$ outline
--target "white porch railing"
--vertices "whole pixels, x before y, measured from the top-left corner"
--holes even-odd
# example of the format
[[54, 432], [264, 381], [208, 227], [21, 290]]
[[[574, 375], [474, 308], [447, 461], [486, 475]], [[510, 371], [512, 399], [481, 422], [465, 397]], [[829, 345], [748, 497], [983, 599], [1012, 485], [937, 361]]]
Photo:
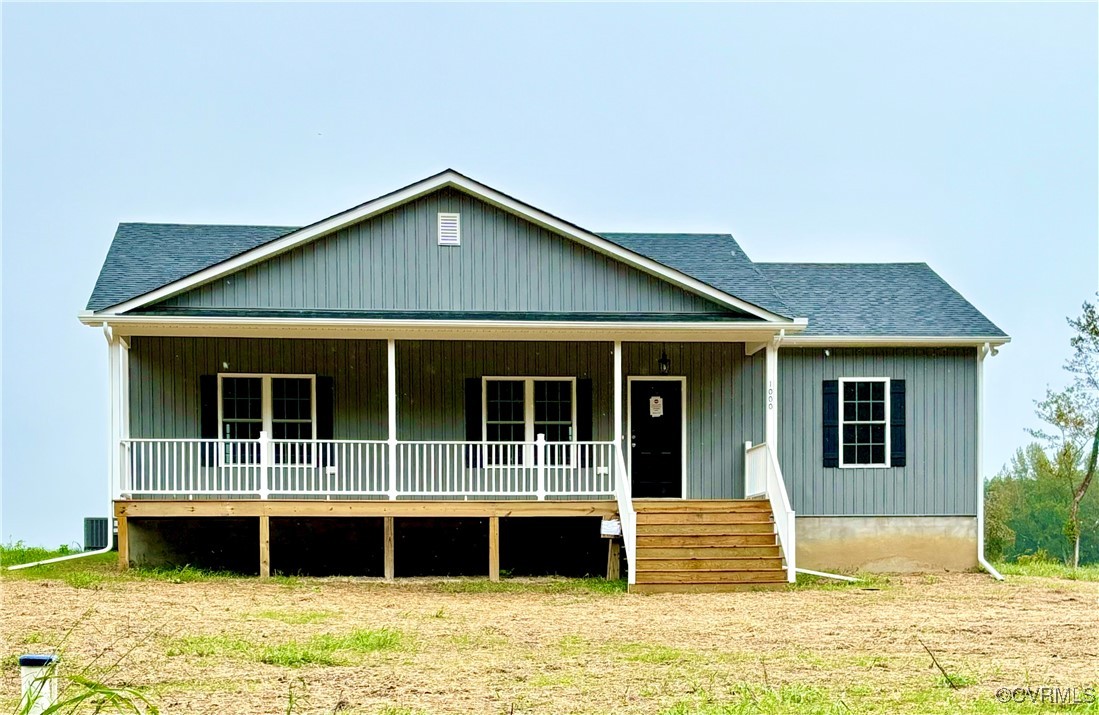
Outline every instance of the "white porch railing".
[[784, 480], [776, 455], [767, 443], [755, 445], [748, 441], [745, 445], [745, 498], [765, 497], [769, 500], [774, 518], [777, 537], [785, 560], [788, 582], [792, 583], [796, 581], [796, 517], [790, 503]]
[[613, 442], [528, 442], [398, 441], [392, 446], [384, 440], [261, 440], [123, 439], [120, 495], [184, 498], [243, 495], [263, 499], [273, 497], [467, 498], [513, 497], [531, 499], [594, 498], [612, 499], [618, 494], [617, 477], [625, 473]]

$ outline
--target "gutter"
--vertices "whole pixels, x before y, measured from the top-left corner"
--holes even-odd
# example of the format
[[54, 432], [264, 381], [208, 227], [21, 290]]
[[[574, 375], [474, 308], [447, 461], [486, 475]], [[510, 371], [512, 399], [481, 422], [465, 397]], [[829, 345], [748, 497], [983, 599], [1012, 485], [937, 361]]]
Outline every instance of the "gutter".
[[994, 349], [1010, 342], [1010, 337], [1002, 336], [976, 336], [970, 337], [948, 336], [860, 336], [797, 335], [786, 338], [784, 342], [789, 347], [962, 347], [977, 347]]
[[[113, 506], [114, 495], [110, 464], [108, 464], [107, 475], [108, 505], [107, 521], [108, 527], [107, 531], [108, 535], [106, 548], [64, 556], [51, 558], [33, 562], [10, 566], [5, 569], [11, 571], [26, 569], [42, 565], [67, 561], [98, 555], [110, 552], [114, 549], [116, 540], [114, 527]], [[109, 376], [113, 377], [110, 347], [114, 338], [113, 333], [109, 326], [103, 324], [103, 332], [108, 344], [108, 368]], [[113, 396], [109, 394], [109, 400], [110, 412], [115, 408], [112, 402]]]

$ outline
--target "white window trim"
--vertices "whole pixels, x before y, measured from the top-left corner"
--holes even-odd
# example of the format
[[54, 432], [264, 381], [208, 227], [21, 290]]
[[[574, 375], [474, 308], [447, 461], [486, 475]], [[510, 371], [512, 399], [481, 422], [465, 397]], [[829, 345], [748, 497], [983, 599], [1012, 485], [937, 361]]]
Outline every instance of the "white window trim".
[[[317, 414], [316, 393], [316, 374], [268, 373], [218, 373], [217, 393], [218, 411], [218, 440], [224, 440], [223, 395], [223, 378], [261, 378], [261, 398], [262, 430], [270, 437], [273, 433], [273, 402], [271, 382], [273, 378], [302, 379], [309, 379], [311, 392], [311, 433], [313, 437], [310, 441], [316, 441]], [[290, 440], [294, 441], [306, 441], [304, 440]]]
[[540, 381], [547, 381], [568, 382], [571, 386], [571, 419], [570, 438], [567, 442], [576, 442], [577, 428], [576, 377], [560, 376], [483, 376], [482, 380], [481, 403], [482, 414], [481, 427], [482, 441], [487, 443], [487, 382], [492, 381], [507, 381], [524, 382], [524, 442], [534, 442], [536, 438], [534, 422], [534, 383]]
[[[891, 469], [891, 378], [883, 377], [848, 377], [838, 379], [838, 432], [839, 468], [848, 469]], [[857, 463], [847, 464], [844, 459], [844, 426], [846, 422], [844, 415], [844, 387], [846, 383], [856, 383], [859, 382], [877, 382], [884, 383], [885, 415], [884, 413], [885, 436], [884, 463], [864, 464]], [[857, 420], [851, 424], [858, 424]]]

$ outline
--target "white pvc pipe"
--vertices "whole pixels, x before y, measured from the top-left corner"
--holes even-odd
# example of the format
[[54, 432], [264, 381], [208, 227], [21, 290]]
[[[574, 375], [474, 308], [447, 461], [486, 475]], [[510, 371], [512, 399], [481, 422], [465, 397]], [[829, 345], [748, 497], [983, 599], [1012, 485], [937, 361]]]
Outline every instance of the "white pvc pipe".
[[[114, 492], [112, 474], [113, 452], [116, 448], [112, 434], [110, 440], [112, 444], [108, 453], [107, 486], [108, 496], [107, 526], [108, 538], [106, 547], [102, 549], [10, 566], [5, 570], [19, 570], [46, 564], [55, 563], [88, 557], [110, 552], [114, 549], [115, 541], [113, 513]], [[115, 372], [117, 368], [116, 357], [113, 347], [114, 341], [110, 328], [104, 322], [103, 329], [104, 335], [108, 342], [108, 365], [109, 385], [113, 386], [116, 378]], [[112, 417], [111, 422], [113, 433], [114, 415], [116, 407], [114, 389], [109, 389], [108, 401], [109, 413]]]
[[847, 582], [858, 583], [860, 579], [853, 577], [842, 575], [816, 571], [807, 569], [798, 568], [794, 570], [798, 573], [824, 578], [839, 580]]

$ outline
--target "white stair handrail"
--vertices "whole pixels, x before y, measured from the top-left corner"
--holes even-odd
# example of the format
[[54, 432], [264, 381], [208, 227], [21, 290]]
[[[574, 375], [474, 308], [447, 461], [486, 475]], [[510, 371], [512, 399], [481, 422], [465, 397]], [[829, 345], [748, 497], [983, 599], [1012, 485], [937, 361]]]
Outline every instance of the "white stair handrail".
[[785, 560], [788, 582], [792, 583], [796, 582], [796, 515], [791, 505], [781, 470], [777, 458], [769, 444], [763, 443], [755, 445], [748, 441], [745, 445], [745, 497], [766, 496], [770, 503], [775, 525], [776, 535]]
[[629, 476], [626, 469], [620, 441], [615, 442], [615, 495], [618, 507], [623, 540], [627, 558], [627, 582], [631, 585], [636, 584], [636, 513], [632, 505], [632, 491]]

